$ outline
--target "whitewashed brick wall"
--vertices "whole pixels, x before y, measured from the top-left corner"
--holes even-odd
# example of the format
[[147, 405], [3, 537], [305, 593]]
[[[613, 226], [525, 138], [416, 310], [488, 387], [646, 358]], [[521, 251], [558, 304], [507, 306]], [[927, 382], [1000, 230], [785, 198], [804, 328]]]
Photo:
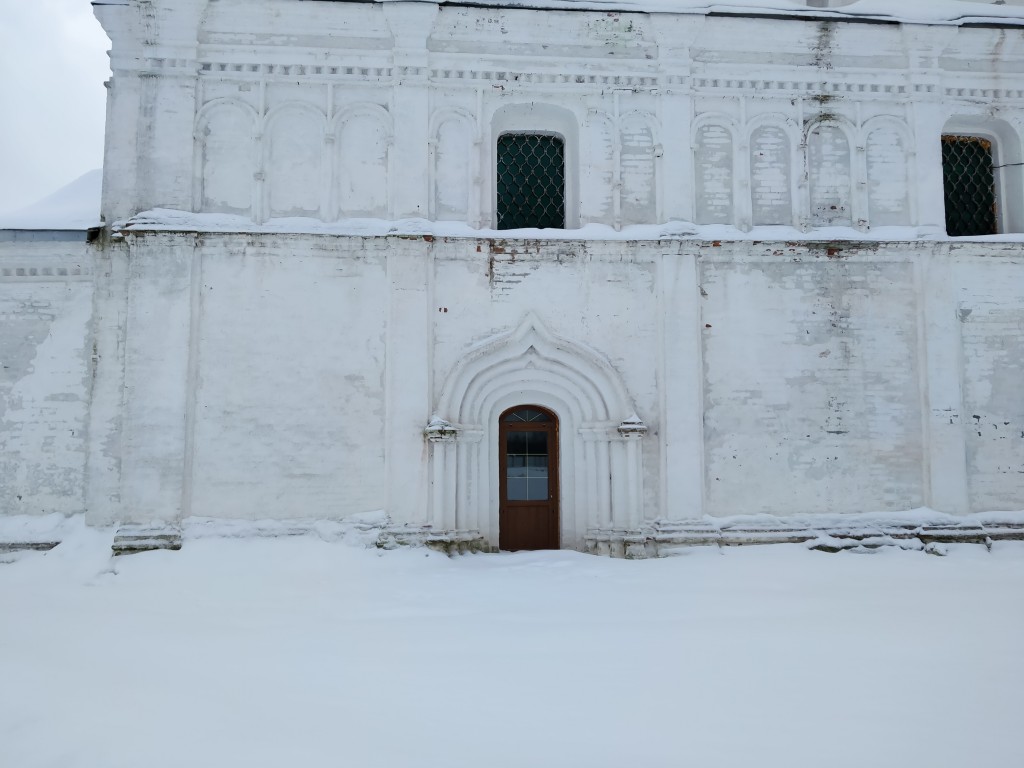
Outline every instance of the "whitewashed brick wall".
[[[571, 170], [570, 225], [596, 222], [620, 226], [676, 219], [712, 224], [858, 227], [917, 226], [941, 230], [945, 219], [932, 182], [940, 172], [939, 139], [949, 120], [996, 126], [1006, 159], [1021, 156], [1024, 85], [1002, 74], [1024, 70], [1024, 42], [1019, 30], [660, 14], [551, 11], [381, 3], [302, 3], [291, 0], [190, 0], [160, 9], [152, 23], [158, 32], [141, 43], [133, 5], [96, 7], [114, 43], [111, 135], [105, 207], [110, 221], [152, 206], [235, 214], [257, 221], [298, 215], [315, 219], [437, 217], [486, 228], [494, 225], [494, 145], [503, 124], [529, 131], [529, 115], [544, 107], [566, 110], [572, 121], [569, 151], [584, 159]], [[1007, 203], [1024, 204], [1024, 174], [1008, 168]], [[1004, 228], [1020, 230], [1023, 213], [1005, 219]], [[134, 137], [122, 132], [140, 120], [146, 129]]]
[[69, 514], [84, 511], [88, 403], [90, 394], [91, 350], [89, 329], [92, 312], [91, 257], [84, 243], [0, 242], [0, 514]]

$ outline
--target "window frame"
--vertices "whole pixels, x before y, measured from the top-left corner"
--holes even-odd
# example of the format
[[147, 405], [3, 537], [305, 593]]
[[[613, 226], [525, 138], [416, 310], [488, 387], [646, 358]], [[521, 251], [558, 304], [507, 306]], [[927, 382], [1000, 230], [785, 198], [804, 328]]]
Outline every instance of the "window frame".
[[[1003, 202], [1000, 193], [996, 170], [997, 164], [997, 141], [979, 132], [943, 132], [940, 137], [944, 145], [947, 139], [965, 139], [988, 143], [992, 169], [991, 180], [993, 193], [994, 221], [994, 232], [978, 235], [951, 235], [946, 224], [946, 232], [949, 237], [966, 238], [988, 236], [1002, 233]], [[943, 218], [945, 223], [947, 216], [945, 204], [945, 197], [946, 165], [943, 161], [942, 173], [943, 181], [943, 195], [944, 203]]]
[[497, 165], [498, 137], [508, 134], [550, 135], [560, 138], [563, 144], [564, 178], [565, 182], [564, 197], [564, 229], [569, 230], [580, 228], [580, 193], [579, 184], [580, 172], [579, 145], [580, 128], [576, 115], [571, 111], [561, 106], [534, 102], [522, 104], [509, 104], [497, 110], [492, 116], [485, 151], [488, 155], [488, 195], [490, 210], [482, 216], [483, 221], [490, 221], [491, 228], [497, 230]]
[[[1024, 157], [1021, 139], [1016, 130], [1007, 122], [997, 119], [969, 116], [956, 116], [948, 120], [942, 129], [938, 142], [945, 136], [953, 136], [977, 138], [989, 141], [992, 147], [993, 174], [996, 214], [996, 234], [1024, 233], [1024, 166], [1020, 165]], [[945, 230], [945, 208], [943, 204], [942, 214], [943, 228]], [[944, 168], [940, 168], [940, 179], [944, 179]], [[968, 239], [972, 236], [960, 236]]]
[[494, 163], [494, 228], [503, 231], [509, 231], [509, 229], [500, 229], [499, 212], [498, 180], [499, 180], [498, 168], [500, 160], [500, 147], [502, 139], [509, 136], [535, 137], [543, 137], [554, 138], [561, 142], [562, 166], [562, 223], [560, 227], [539, 227], [532, 225], [527, 228], [567, 229], [567, 223], [569, 214], [568, 201], [567, 149], [565, 137], [555, 131], [535, 131], [507, 130], [499, 133], [495, 136]]

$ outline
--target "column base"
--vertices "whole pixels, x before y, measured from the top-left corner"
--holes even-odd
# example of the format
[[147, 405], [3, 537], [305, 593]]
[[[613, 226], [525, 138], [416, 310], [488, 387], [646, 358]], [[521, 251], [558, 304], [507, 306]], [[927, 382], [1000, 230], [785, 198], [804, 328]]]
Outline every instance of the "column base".
[[471, 530], [449, 530], [435, 531], [431, 526], [406, 525], [402, 526], [389, 526], [382, 531], [377, 541], [377, 547], [386, 550], [392, 550], [401, 547], [423, 547], [450, 555], [486, 552], [495, 551], [479, 531]]
[[126, 555], [158, 550], [168, 550], [177, 551], [182, 548], [182, 530], [178, 524], [139, 524], [123, 525], [117, 529], [111, 548], [114, 556]]

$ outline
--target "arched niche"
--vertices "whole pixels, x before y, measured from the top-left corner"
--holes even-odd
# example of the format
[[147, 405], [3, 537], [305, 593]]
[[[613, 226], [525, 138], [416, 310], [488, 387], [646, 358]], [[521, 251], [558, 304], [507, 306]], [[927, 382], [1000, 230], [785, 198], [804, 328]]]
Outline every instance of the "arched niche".
[[196, 131], [197, 181], [196, 201], [201, 212], [238, 214], [252, 218], [256, 167], [256, 114], [249, 105], [228, 100], [220, 100], [206, 105], [198, 114]]
[[476, 130], [472, 115], [459, 111], [446, 111], [435, 117], [432, 138], [433, 159], [432, 166], [432, 215], [435, 220], [469, 221], [471, 211], [471, 198], [474, 192], [473, 180], [478, 174], [474, 149], [476, 142]]
[[583, 124], [582, 142], [587, 164], [581, 171], [583, 177], [580, 187], [581, 223], [602, 223], [615, 222], [618, 217], [615, 191], [616, 165], [618, 151], [614, 119], [608, 113], [597, 109], [590, 109]]
[[810, 222], [812, 226], [853, 226], [854, 220], [853, 183], [853, 168], [850, 137], [846, 126], [832, 121], [814, 123], [807, 131], [807, 168], [810, 205]]
[[324, 201], [324, 139], [326, 128], [326, 118], [321, 112], [307, 105], [289, 104], [277, 108], [268, 115], [264, 134], [267, 211], [270, 217], [317, 217], [321, 215]]
[[622, 225], [654, 223], [658, 220], [657, 207], [658, 189], [657, 166], [657, 138], [654, 118], [646, 113], [632, 112], [623, 116], [620, 121], [621, 211]]
[[767, 116], [753, 122], [749, 127], [751, 213], [753, 225], [793, 225], [795, 205], [797, 197], [794, 183], [793, 164], [796, 154], [794, 133], [796, 129], [792, 123], [784, 118]]
[[869, 224], [873, 227], [884, 226], [907, 226], [914, 223], [911, 209], [910, 190], [910, 173], [912, 154], [912, 145], [908, 128], [900, 119], [887, 117], [878, 117], [868, 121], [863, 128], [866, 164]]
[[440, 530], [478, 530], [495, 545], [498, 540], [498, 419], [506, 409], [528, 402], [554, 412], [560, 424], [561, 487], [561, 539], [566, 547], [580, 547], [588, 529], [638, 528], [642, 517], [642, 467], [639, 441], [648, 431], [637, 416], [622, 380], [612, 366], [595, 351], [549, 333], [535, 315], [527, 315], [517, 328], [471, 348], [446, 379], [426, 434], [431, 446], [431, 521]]
[[703, 115], [695, 122], [692, 144], [694, 152], [696, 224], [735, 224], [734, 182], [735, 127], [727, 115]]
[[390, 151], [393, 140], [391, 115], [378, 105], [360, 105], [344, 111], [338, 116], [335, 126], [337, 153], [337, 175], [335, 183], [340, 218], [374, 217], [385, 218], [389, 217]]

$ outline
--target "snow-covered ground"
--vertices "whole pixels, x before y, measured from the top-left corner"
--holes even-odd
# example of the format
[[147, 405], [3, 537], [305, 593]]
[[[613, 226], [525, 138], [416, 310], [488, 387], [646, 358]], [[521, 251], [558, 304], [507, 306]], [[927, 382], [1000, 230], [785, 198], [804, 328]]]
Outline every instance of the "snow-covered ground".
[[385, 552], [313, 537], [189, 540], [183, 550], [109, 559], [110, 531], [77, 529], [53, 552], [7, 555], [0, 567], [0, 764], [13, 768], [224, 767], [593, 766], [994, 768], [1024, 766], [1024, 543], [955, 546], [946, 558], [890, 549], [871, 555], [826, 555], [795, 546], [695, 550], [675, 559], [632, 562], [561, 552], [464, 556], [451, 559], [422, 550]]

